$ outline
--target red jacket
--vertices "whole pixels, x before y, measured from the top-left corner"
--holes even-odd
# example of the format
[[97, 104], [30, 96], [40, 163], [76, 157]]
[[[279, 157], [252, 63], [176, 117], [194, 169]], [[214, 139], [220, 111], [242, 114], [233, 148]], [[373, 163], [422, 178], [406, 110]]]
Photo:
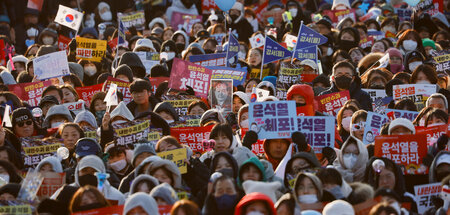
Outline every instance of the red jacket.
[[245, 215], [245, 211], [242, 211], [246, 206], [257, 201], [263, 201], [270, 209], [270, 214], [268, 215], [275, 215], [277, 214], [274, 204], [270, 198], [264, 194], [256, 192], [255, 193], [251, 193], [244, 196], [239, 202], [236, 206], [235, 210], [234, 215]]

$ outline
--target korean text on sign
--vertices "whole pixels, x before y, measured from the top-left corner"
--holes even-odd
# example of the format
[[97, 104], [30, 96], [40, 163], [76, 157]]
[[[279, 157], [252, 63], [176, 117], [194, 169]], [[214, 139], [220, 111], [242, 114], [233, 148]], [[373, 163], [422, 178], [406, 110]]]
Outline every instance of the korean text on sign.
[[325, 95], [319, 96], [315, 98], [318, 102], [319, 106], [319, 110], [323, 113], [334, 116], [336, 116], [340, 109], [345, 103], [346, 101], [350, 100], [350, 94], [348, 90], [344, 91], [329, 94]]
[[258, 134], [259, 139], [268, 139], [289, 138], [291, 137], [291, 133], [297, 130], [298, 126], [297, 122], [295, 101], [276, 101], [272, 102], [251, 103], [249, 107], [249, 117], [250, 129], [254, 131]]
[[415, 200], [417, 205], [417, 209], [419, 214], [424, 214], [426, 210], [434, 206], [432, 202], [432, 197], [435, 196], [439, 195], [442, 189], [442, 187], [441, 183], [432, 183], [430, 184], [420, 185], [414, 186], [414, 191], [416, 199]]
[[225, 66], [226, 62], [226, 53], [218, 53], [216, 54], [212, 54], [198, 55], [194, 55], [189, 57], [189, 61], [198, 65], [200, 65], [204, 67], [211, 66]]
[[321, 153], [323, 147], [333, 147], [335, 139], [335, 118], [333, 117], [303, 116], [297, 117], [298, 123], [298, 131], [304, 133], [308, 140], [308, 144], [312, 146], [316, 154], [317, 153]]
[[169, 88], [181, 90], [187, 90], [187, 86], [192, 87], [196, 95], [203, 98], [207, 98], [210, 82], [212, 71], [201, 66], [185, 61], [175, 58], [173, 63], [172, 70], [169, 83]]
[[43, 81], [28, 83], [15, 84], [13, 85], [8, 85], [9, 91], [10, 91], [16, 94], [21, 100], [26, 101], [32, 107], [38, 106], [39, 103], [41, 98], [42, 93], [44, 89], [52, 84], [53, 83], [49, 80], [47, 81]]
[[126, 103], [128, 103], [132, 101], [130, 89], [129, 87], [131, 83], [123, 81], [119, 79], [116, 79], [112, 77], [108, 77], [107, 81], [105, 82], [103, 86], [103, 91], [107, 93], [112, 82], [113, 83], [117, 85], [117, 90], [123, 94], [123, 101]]
[[181, 148], [173, 150], [167, 151], [166, 151], [158, 153], [156, 154], [161, 158], [169, 160], [175, 163], [180, 171], [181, 174], [183, 174], [187, 172], [187, 165], [185, 161], [187, 158], [187, 153], [186, 148]]
[[213, 125], [209, 125], [211, 126], [199, 127], [189, 127], [171, 128], [171, 135], [175, 137], [179, 142], [181, 144], [187, 145], [191, 148], [193, 152], [199, 155], [206, 151], [203, 146], [202, 141], [205, 140], [209, 140], [209, 136]]
[[419, 110], [420, 110], [425, 106], [424, 104], [430, 95], [437, 92], [437, 85], [433, 84], [408, 84], [404, 85], [394, 85], [393, 88], [393, 96], [394, 100], [398, 100], [406, 98], [411, 99], [416, 105], [418, 109]]
[[76, 40], [77, 43], [76, 56], [77, 59], [81, 59], [98, 62], [101, 62], [102, 58], [105, 56], [106, 52], [107, 41], [105, 40], [98, 40], [79, 37]]

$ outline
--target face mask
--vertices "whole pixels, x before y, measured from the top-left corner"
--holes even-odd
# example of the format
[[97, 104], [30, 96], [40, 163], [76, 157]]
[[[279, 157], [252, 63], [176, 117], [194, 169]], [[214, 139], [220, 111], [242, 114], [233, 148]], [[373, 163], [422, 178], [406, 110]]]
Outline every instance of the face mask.
[[27, 32], [27, 36], [30, 37], [36, 37], [39, 33], [37, 29], [33, 28], [29, 28], [26, 32]]
[[428, 124], [428, 127], [432, 126], [436, 126], [445, 125], [445, 123], [441, 122], [440, 123], [436, 123]]
[[94, 66], [89, 66], [84, 68], [85, 73], [89, 76], [93, 76], [97, 71], [96, 67]]
[[394, 208], [394, 209], [398, 212], [396, 213], [400, 215], [401, 213], [401, 208], [398, 202], [393, 202], [395, 203], [391, 203], [390, 206]]
[[216, 203], [219, 210], [229, 209], [233, 207], [236, 201], [236, 195], [231, 195], [225, 194], [219, 197], [215, 197]]
[[307, 204], [310, 204], [318, 202], [317, 196], [314, 194], [309, 194], [307, 195], [299, 195], [298, 198], [299, 202]]
[[289, 12], [291, 13], [292, 18], [296, 17], [298, 12], [298, 9], [296, 8], [291, 8], [290, 10], [289, 8]]
[[344, 198], [344, 194], [343, 196], [340, 186], [336, 186], [331, 189], [326, 190], [331, 193], [336, 199], [342, 199]]
[[51, 123], [51, 128], [56, 128], [63, 124], [65, 122], [55, 122]]
[[350, 131], [351, 118], [353, 117], [346, 117], [342, 119], [342, 125], [344, 129], [348, 132]]
[[331, 56], [333, 53], [333, 49], [330, 47], [328, 47], [326, 55], [329, 56]]
[[42, 40], [43, 44], [46, 45], [53, 45], [54, 42], [52, 37], [43, 37]]
[[242, 121], [241, 120], [240, 127], [243, 128], [247, 128], [248, 130], [249, 124], [249, 120], [247, 119]]
[[1, 178], [7, 183], [9, 183], [10, 177], [8, 174], [0, 174], [0, 178]]
[[345, 40], [341, 40], [339, 45], [341, 48], [342, 49], [348, 52], [351, 48], [356, 47], [356, 45], [354, 41]]
[[344, 154], [343, 158], [344, 164], [348, 169], [352, 169], [356, 163], [357, 159], [357, 155], [356, 155], [352, 153], [346, 153], [348, 154]]
[[112, 121], [112, 125], [116, 125], [125, 123], [128, 121], [124, 120], [117, 120], [113, 122]]
[[417, 61], [410, 63], [409, 66], [408, 65], [410, 71], [413, 72], [418, 66], [422, 64], [422, 62], [420, 61]]
[[124, 169], [127, 165], [127, 163], [125, 159], [123, 159], [118, 161], [117, 161], [113, 163], [109, 164], [112, 169], [116, 172], [119, 172]]
[[352, 79], [352, 78], [345, 76], [335, 77], [335, 82], [338, 88], [343, 89], [349, 89]]
[[98, 183], [98, 181], [97, 177], [91, 174], [89, 174], [87, 175], [80, 176], [78, 177], [78, 181], [80, 185], [81, 186], [90, 185], [96, 187], [97, 187]]
[[95, 21], [93, 20], [86, 20], [85, 23], [85, 27], [89, 27], [90, 28], [95, 26]]
[[402, 71], [403, 67], [403, 65], [399, 64], [391, 64], [390, 67], [392, 73], [395, 74]]
[[245, 60], [246, 56], [246, 53], [244, 52], [238, 52], [238, 59]]
[[416, 84], [432, 84], [427, 80], [419, 80], [421, 81], [417, 81]]
[[101, 15], [100, 13], [100, 18], [104, 21], [111, 21], [112, 19], [112, 13], [109, 11], [102, 13]]
[[102, 119], [104, 115], [106, 112], [106, 110], [101, 110], [103, 111], [96, 111], [95, 114], [98, 119]]
[[100, 208], [105, 207], [105, 206], [100, 203], [91, 203], [93, 204], [83, 205], [85, 206], [80, 206], [79, 209], [81, 211], [91, 210]]
[[412, 51], [416, 49], [417, 47], [417, 42], [412, 40], [404, 40], [403, 43], [403, 48], [408, 51]]

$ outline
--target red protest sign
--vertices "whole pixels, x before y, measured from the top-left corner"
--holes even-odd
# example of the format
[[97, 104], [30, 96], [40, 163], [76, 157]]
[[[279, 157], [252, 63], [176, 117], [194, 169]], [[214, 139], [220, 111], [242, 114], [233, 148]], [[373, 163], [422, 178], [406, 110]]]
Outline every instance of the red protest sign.
[[42, 10], [42, 8], [44, 0], [28, 0], [27, 7], [27, 8], [32, 9], [34, 9], [40, 11]]
[[367, 37], [365, 37], [361, 39], [359, 43], [359, 47], [363, 48], [364, 49], [372, 46], [374, 42], [374, 38], [371, 36]]
[[326, 10], [324, 11], [324, 15], [328, 15], [333, 23], [334, 27], [335, 26], [342, 20], [348, 17], [353, 18], [351, 19], [356, 20], [356, 16], [355, 9], [347, 9], [345, 10]]
[[215, 10], [219, 8], [217, 6], [214, 1], [215, 0], [203, 0], [202, 3], [202, 14], [210, 14], [211, 9], [212, 10]]
[[6, 66], [6, 52], [5, 43], [3, 39], [1, 39], [0, 42], [0, 64], [4, 66]]
[[95, 93], [103, 91], [102, 90], [102, 88], [103, 84], [99, 84], [95, 85], [82, 87], [78, 87], [75, 89], [77, 92], [81, 100], [85, 101], [87, 107], [91, 106], [90, 105], [91, 100]]
[[162, 215], [170, 215], [170, 211], [171, 211], [173, 205], [159, 205], [158, 208], [159, 214]]
[[71, 41], [71, 39], [62, 35], [59, 35], [58, 40], [58, 48], [60, 51], [65, 50], [69, 49], [68, 48], [68, 46]]
[[45, 172], [47, 173], [41, 173], [44, 178], [44, 179], [41, 186], [40, 187], [38, 192], [37, 195], [41, 200], [48, 197], [52, 196], [57, 190], [65, 184], [65, 173]]
[[156, 90], [159, 85], [165, 81], [169, 81], [171, 79], [168, 77], [151, 77], [149, 78], [152, 88], [152, 92], [155, 93], [156, 93]]
[[22, 100], [27, 102], [30, 106], [34, 107], [38, 106], [40, 100], [44, 89], [52, 84], [53, 83], [49, 80], [45, 81], [42, 81], [29, 83], [25, 83], [10, 85], [8, 85], [9, 91], [13, 92], [14, 93]]
[[131, 83], [123, 81], [119, 79], [114, 78], [110, 76], [107, 80], [103, 85], [103, 87], [102, 91], [106, 92], [108, 91], [111, 84], [112, 83], [116, 84], [117, 86], [117, 90], [123, 94], [123, 101], [126, 103], [128, 103], [132, 101], [130, 89], [129, 87]]
[[353, 206], [356, 215], [364, 215], [369, 214], [370, 210], [381, 201], [381, 197], [376, 197], [378, 198], [370, 199], [361, 203], [357, 204]]
[[187, 127], [171, 128], [171, 135], [176, 138], [179, 142], [180, 144], [184, 144], [189, 146], [193, 151], [193, 152], [201, 154], [207, 151], [204, 149], [202, 141], [206, 139], [207, 140], [209, 140], [209, 135], [214, 125], [209, 125], [211, 126], [199, 127]]
[[172, 70], [169, 83], [169, 88], [181, 90], [187, 90], [187, 86], [192, 87], [197, 97], [198, 96], [206, 99], [208, 96], [208, 92], [211, 78], [212, 74], [212, 70], [206, 68], [193, 63], [181, 60], [182, 59], [175, 58], [173, 62]]
[[375, 136], [375, 151], [374, 155], [380, 157], [385, 157], [391, 160], [400, 165], [404, 172], [404, 174], [427, 174], [427, 167], [422, 164], [422, 159], [426, 156], [427, 152], [426, 135], [422, 134], [416, 134], [414, 135], [393, 135]]
[[114, 51], [115, 50], [118, 43], [118, 37], [117, 37], [113, 39], [112, 39], [107, 43], [108, 45], [111, 49], [112, 50]]
[[448, 126], [446, 123], [445, 125], [441, 125], [428, 127], [416, 127], [416, 134], [425, 134], [427, 138], [427, 143], [428, 145], [432, 146], [442, 134], [446, 134], [448, 130]]
[[343, 106], [346, 101], [350, 100], [350, 94], [348, 90], [344, 91], [343, 91], [315, 97], [316, 102], [317, 101], [320, 113], [321, 112], [326, 113], [330, 115], [336, 116], [341, 107]]
[[121, 214], [123, 213], [124, 205], [116, 205], [114, 206], [106, 207], [102, 208], [85, 211], [74, 213], [71, 215], [96, 215], [113, 214]]

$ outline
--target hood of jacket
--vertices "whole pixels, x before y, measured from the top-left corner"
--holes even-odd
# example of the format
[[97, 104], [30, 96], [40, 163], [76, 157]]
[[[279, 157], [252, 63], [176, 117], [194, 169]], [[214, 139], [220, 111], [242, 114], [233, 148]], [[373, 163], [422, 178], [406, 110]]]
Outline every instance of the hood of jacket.
[[39, 171], [42, 167], [45, 164], [49, 164], [51, 165], [54, 172], [58, 173], [62, 173], [63, 171], [63, 169], [59, 159], [57, 157], [51, 156], [49, 157], [47, 157], [40, 161], [38, 165], [35, 170], [35, 172], [39, 172]]
[[211, 161], [210, 168], [210, 172], [212, 173], [216, 172], [215, 169], [217, 165], [219, 158], [222, 157], [226, 158], [229, 163], [231, 164], [234, 178], [237, 178], [238, 176], [238, 170], [239, 168], [236, 159], [228, 152], [217, 152], [219, 153], [215, 153], [214, 156]]
[[[236, 20], [235, 19], [233, 23], [235, 24], [239, 22], [244, 16], [245, 15], [244, 6], [242, 3], [236, 1], [234, 5], [233, 5], [231, 9], [234, 9], [240, 11], [240, 15]], [[231, 20], [229, 16], [227, 16], [227, 21], [230, 22], [231, 22]]]
[[[352, 136], [348, 136], [350, 137], [346, 140], [337, 154], [337, 159], [334, 161], [333, 166], [343, 175], [344, 179], [348, 182], [356, 181], [360, 181], [363, 179], [366, 167], [366, 165], [369, 159], [368, 154], [368, 152], [363, 142], [356, 138]], [[343, 156], [343, 152], [346, 147], [350, 144], [353, 144], [351, 143], [356, 143], [359, 153], [359, 154], [356, 161], [354, 166], [351, 169], [345, 166]], [[353, 177], [352, 178], [346, 177], [346, 176], [345, 172], [349, 172], [353, 173]]]
[[184, 37], [185, 41], [185, 49], [187, 49], [189, 45], [189, 38], [186, 32], [182, 30], [178, 30], [175, 32], [174, 33], [171, 39], [174, 41], [176, 41], [177, 36], [180, 34]]
[[133, 74], [138, 77], [143, 77], [146, 75], [144, 74], [137, 74], [135, 70], [137, 70], [134, 68], [138, 68], [141, 70], [146, 71], [146, 69], [141, 60], [137, 54], [133, 52], [125, 52], [120, 58], [118, 66], [125, 64], [129, 66], [129, 67], [133, 69]]
[[116, 116], [120, 116], [129, 121], [133, 121], [134, 117], [133, 115], [128, 108], [124, 102], [120, 102], [118, 106], [111, 112], [110, 117], [112, 121]]
[[237, 96], [238, 97], [242, 100], [244, 101], [244, 105], [247, 104], [251, 103], [250, 102], [250, 100], [247, 94], [241, 91], [237, 91], [233, 93], [233, 96]]
[[150, 164], [155, 161], [160, 160], [161, 160], [161, 158], [157, 156], [153, 155], [153, 156], [148, 157], [141, 162], [135, 169], [134, 175], [135, 173], [135, 178], [137, 178], [140, 174], [145, 173], [146, 169], [142, 169], [148, 164]]
[[[312, 156], [310, 153], [306, 152], [299, 152], [295, 154], [291, 157], [291, 159], [287, 162], [286, 166], [286, 170], [289, 170], [292, 166], [293, 161], [296, 159], [301, 158], [305, 160], [310, 164], [310, 168], [320, 168], [321, 166], [320, 162], [318, 161], [316, 157]], [[288, 176], [288, 171], [285, 171], [284, 180], [285, 186], [288, 187], [289, 187], [289, 180], [287, 176]]]
[[74, 123], [78, 123], [83, 122], [83, 121], [88, 123], [93, 127], [97, 129], [98, 127], [95, 116], [89, 111], [85, 110], [77, 114], [75, 118]]
[[[26, 56], [21, 55], [17, 55], [12, 58], [12, 62], [14, 63], [19, 62], [24, 63], [26, 65], [28, 61], [28, 58], [24, 57]], [[7, 67], [8, 71], [12, 71], [11, 60], [8, 60], [7, 65]]]
[[295, 84], [290, 87], [287, 93], [287, 100], [293, 100], [293, 96], [296, 94], [300, 95], [305, 98], [306, 105], [297, 107], [297, 114], [302, 114], [308, 116], [314, 116], [315, 112], [314, 93], [314, 91], [312, 87], [308, 85], [304, 84]]
[[270, 88], [274, 95], [276, 94], [276, 90], [274, 86], [271, 82], [267, 81], [261, 81], [257, 86], [256, 88], [260, 88], [265, 86], [269, 88]]
[[405, 193], [405, 182], [403, 174], [401, 168], [391, 160], [387, 158], [381, 157], [371, 157], [369, 161], [366, 166], [364, 180], [366, 182], [374, 188], [375, 190], [378, 189], [378, 184], [379, 176], [374, 170], [372, 166], [372, 164], [374, 161], [379, 159], [386, 163], [389, 163], [396, 168], [394, 170], [396, 184], [395, 185], [394, 189], [397, 194], [401, 196]]
[[171, 161], [164, 159], [159, 159], [161, 160], [156, 160], [150, 163], [150, 165], [146, 172], [148, 174], [150, 174], [155, 169], [163, 167], [170, 172], [171, 172], [173, 180], [173, 187], [176, 188], [181, 188], [181, 174], [177, 166]]
[[65, 117], [68, 121], [73, 122], [73, 119], [71, 114], [68, 108], [63, 105], [53, 105], [48, 111], [43, 123], [43, 127], [44, 127], [48, 128], [50, 125], [50, 120], [53, 116], [60, 115]]
[[303, 10], [301, 6], [298, 1], [294, 0], [288, 0], [286, 3], [285, 8], [287, 12], [288, 10], [288, 6], [291, 5], [295, 4], [296, 5], [298, 10], [297, 15], [296, 17], [292, 17], [293, 19], [303, 17]]
[[2, 80], [5, 86], [6, 85], [12, 85], [17, 83], [12, 74], [6, 70], [2, 70], [4, 71], [0, 72], [0, 77]]
[[176, 111], [174, 107], [168, 102], [161, 102], [157, 104], [154, 109], [154, 112], [158, 113], [164, 111], [170, 113], [170, 114], [174, 119], [175, 121], [179, 121], [179, 116]]
[[136, 187], [138, 186], [140, 182], [145, 181], [152, 183], [154, 186], [155, 188], [158, 184], [159, 186], [159, 181], [155, 178], [152, 176], [144, 174], [137, 176], [133, 181], [130, 187], [130, 192], [129, 190], [130, 195], [136, 193], [138, 188]]
[[102, 173], [106, 173], [106, 169], [104, 164], [103, 162], [98, 156], [94, 155], [88, 155], [84, 157], [83, 157], [77, 165], [75, 169], [75, 184], [78, 186], [80, 186], [79, 181], [79, 176], [78, 172], [83, 169], [87, 167], [90, 167], [96, 170], [97, 172]]
[[177, 201], [178, 201], [177, 193], [175, 191], [170, 185], [166, 183], [163, 183], [158, 185], [151, 190], [150, 195], [151, 196], [156, 199], [156, 198], [160, 198], [162, 199], [170, 205], [172, 205]]
[[126, 214], [133, 209], [140, 206], [143, 210], [144, 209], [147, 214], [152, 214], [159, 215], [158, 206], [154, 198], [147, 194], [142, 192], [138, 192], [128, 197], [127, 201], [125, 203], [124, 207], [123, 214]]
[[262, 181], [266, 181], [264, 165], [261, 163], [257, 157], [251, 157], [242, 164], [239, 169], [237, 182], [240, 187], [242, 183], [242, 181], [241, 177], [243, 169], [248, 166], [251, 165], [255, 166], [260, 171], [262, 178], [261, 182]]
[[68, 63], [70, 72], [75, 75], [79, 78], [80, 78], [81, 81], [83, 81], [84, 75], [84, 71], [83, 66], [80, 65], [80, 64], [72, 62], [70, 62]]
[[450, 163], [449, 159], [448, 159], [450, 156], [450, 152], [446, 151], [440, 151], [435, 157], [430, 167], [429, 172], [429, 183], [434, 183], [441, 182], [437, 180], [436, 168], [439, 164], [444, 163]]
[[271, 214], [277, 214], [276, 210], [275, 209], [274, 204], [271, 199], [266, 195], [258, 192], [254, 192], [246, 195], [242, 198], [236, 206], [235, 215], [243, 215], [246, 213], [242, 210], [247, 206], [252, 203], [257, 202], [255, 201], [260, 201], [264, 202], [268, 207], [269, 205], [270, 213]]
[[[280, 163], [282, 159], [278, 160], [272, 157], [269, 152], [269, 145], [270, 139], [265, 139], [263, 143], [263, 147], [265, 152], [264, 154], [266, 159], [272, 164], [274, 170], [275, 169], [277, 168], [279, 163]], [[290, 144], [290, 139], [282, 139], [286, 141], [289, 146]]]
[[165, 20], [159, 17], [155, 17], [157, 18], [153, 18], [151, 22], [148, 25], [149, 29], [152, 30], [153, 26], [157, 23], [159, 23], [163, 25], [164, 27], [163, 26], [164, 30], [167, 26], [165, 21], [163, 21]]
[[323, 194], [323, 187], [321, 182], [319, 178], [313, 174], [309, 173], [301, 172], [303, 173], [299, 173], [296, 178], [295, 181], [293, 189], [294, 197], [297, 203], [299, 203], [299, 198], [298, 200], [299, 193], [298, 195], [296, 187], [297, 188], [301, 182], [300, 178], [306, 177], [310, 179], [313, 183], [315, 186], [317, 190], [317, 197], [318, 201], [321, 201]]

